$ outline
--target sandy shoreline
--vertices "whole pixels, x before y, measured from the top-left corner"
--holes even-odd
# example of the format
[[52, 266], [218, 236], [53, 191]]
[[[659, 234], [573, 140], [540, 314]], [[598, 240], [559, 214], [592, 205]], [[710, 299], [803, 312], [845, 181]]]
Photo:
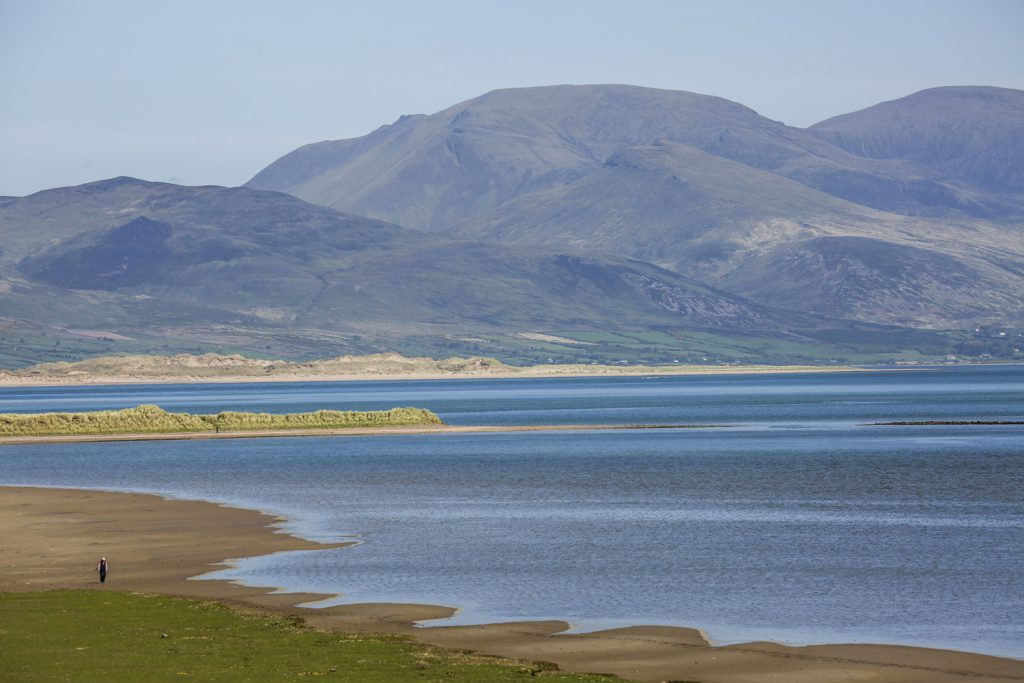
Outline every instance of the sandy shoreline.
[[706, 429], [720, 427], [724, 425], [680, 424], [639, 424], [603, 425], [569, 424], [562, 425], [438, 425], [320, 429], [264, 430], [241, 431], [120, 434], [88, 434], [37, 436], [0, 436], [0, 446], [7, 445], [140, 441], [198, 440], [224, 439], [344, 436], [370, 436], [440, 434], [461, 434], [507, 432], [619, 430], [642, 429]]
[[418, 381], [538, 378], [705, 376], [749, 374], [771, 374], [861, 372], [864, 368], [845, 366], [694, 366], [676, 368], [661, 366], [654, 366], [587, 372], [585, 366], [557, 367], [534, 366], [528, 369], [516, 371], [504, 371], [422, 372], [317, 374], [221, 375], [159, 375], [143, 376], [121, 375], [94, 375], [35, 377], [14, 375], [0, 371], [0, 387], [43, 387], [159, 384], [314, 382]]
[[[873, 681], [881, 683], [1024, 680], [1024, 661], [968, 653], [886, 645], [832, 645], [789, 647], [771, 643], [750, 643], [712, 648], [697, 629], [642, 626], [577, 635], [556, 635], [569, 625], [559, 621], [513, 623], [475, 626], [413, 628], [412, 621], [444, 618], [454, 613], [452, 607], [403, 604], [358, 604], [315, 610], [294, 605], [329, 596], [280, 593], [218, 581], [188, 579], [223, 565], [227, 559], [284, 551], [339, 547], [314, 543], [279, 532], [272, 525], [283, 521], [257, 511], [226, 507], [206, 502], [169, 500], [151, 495], [80, 490], [0, 487], [0, 591], [23, 591], [71, 588], [139, 591], [222, 601], [246, 610], [283, 612], [303, 616], [313, 627], [351, 631], [406, 632], [426, 642], [513, 657], [554, 661], [566, 670], [616, 673], [630, 679], [649, 681], [690, 679], [705, 682], [785, 681], [790, 683]], [[101, 554], [110, 560], [110, 579], [101, 587], [93, 571]]]

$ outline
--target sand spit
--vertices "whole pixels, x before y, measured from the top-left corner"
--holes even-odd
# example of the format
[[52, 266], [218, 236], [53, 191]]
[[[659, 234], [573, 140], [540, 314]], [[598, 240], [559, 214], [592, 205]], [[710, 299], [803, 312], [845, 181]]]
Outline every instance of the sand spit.
[[602, 425], [572, 424], [568, 425], [487, 425], [465, 426], [437, 425], [319, 429], [261, 430], [243, 431], [150, 433], [130, 434], [85, 434], [38, 436], [0, 436], [0, 446], [9, 445], [102, 442], [197, 440], [255, 438], [397, 435], [432, 434], [460, 434], [510, 432], [614, 430], [647, 429], [694, 429], [717, 428], [725, 425], [697, 424], [670, 424]]

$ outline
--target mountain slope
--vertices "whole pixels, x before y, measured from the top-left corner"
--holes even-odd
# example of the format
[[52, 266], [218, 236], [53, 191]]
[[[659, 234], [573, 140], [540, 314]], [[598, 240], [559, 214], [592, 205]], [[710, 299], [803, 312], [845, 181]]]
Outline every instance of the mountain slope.
[[[707, 153], [685, 144], [662, 141], [654, 144], [625, 148], [612, 154], [600, 168], [573, 182], [511, 200], [485, 235], [502, 242], [555, 245], [564, 244], [610, 252], [623, 252], [681, 272], [696, 273], [706, 278], [735, 266], [735, 259], [751, 249], [758, 249], [783, 239], [816, 236], [828, 230], [829, 223], [865, 224], [878, 217], [879, 213], [840, 200], [774, 174], [769, 174]], [[473, 225], [461, 224], [454, 232], [469, 236], [479, 232]], [[792, 212], [794, 201], [799, 202], [800, 212]]]
[[[719, 287], [768, 304], [784, 301], [788, 307], [833, 316], [905, 325], [966, 326], [977, 320], [1024, 319], [1024, 280], [1012, 263], [1024, 264], [1020, 240], [1015, 254], [1007, 249], [1012, 242], [1002, 231], [960, 230], [959, 242], [927, 231], [935, 226], [894, 223], [883, 214], [846, 203], [775, 175], [760, 173], [680, 144], [669, 143], [629, 149], [612, 156], [604, 167], [577, 182], [509, 203], [509, 218], [493, 227], [494, 237], [515, 243], [566, 244], [621, 252], [714, 282]], [[800, 197], [802, 211], [794, 216], [786, 208], [792, 197]]]
[[[122, 178], [41, 193], [0, 204], [0, 234], [10, 238], [0, 266], [16, 279], [9, 296], [0, 301], [0, 316], [25, 315], [25, 303], [49, 296], [78, 304], [60, 309], [64, 324], [89, 324], [91, 316], [132, 329], [191, 324], [197, 321], [252, 327], [335, 330], [516, 330], [568, 325], [597, 328], [662, 325], [713, 329], [783, 331], [809, 321], [799, 315], [768, 309], [648, 264], [615, 257], [585, 257], [451, 240], [311, 205], [285, 194], [240, 188], [186, 187]], [[48, 318], [44, 306], [32, 319]]]
[[974, 186], [995, 193], [1024, 193], [1024, 92], [1005, 88], [960, 86], [928, 89], [909, 96], [823, 121], [811, 127], [809, 132], [853, 154], [872, 159], [907, 159]]
[[[249, 183], [290, 192], [315, 202], [380, 217], [432, 232], [500, 243], [627, 256], [644, 260], [770, 305], [788, 285], [801, 293], [799, 304], [812, 313], [851, 315], [866, 321], [954, 327], [1024, 318], [1024, 228], [1024, 198], [969, 183], [971, 177], [950, 165], [940, 167], [927, 158], [869, 158], [831, 144], [821, 130], [804, 131], [767, 120], [746, 107], [714, 97], [625, 86], [558, 86], [496, 91], [430, 116], [405, 117], [362, 138], [308, 145], [276, 161]], [[925, 270], [888, 268], [883, 245], [892, 244], [892, 254], [912, 254]], [[1011, 121], [998, 103], [985, 114], [992, 120]], [[971, 273], [970, 295], [957, 292], [965, 273]], [[939, 256], [950, 257], [949, 267], [932, 268]], [[860, 277], [863, 269], [886, 273], [884, 277]], [[824, 262], [858, 264], [856, 268], [823, 266]], [[848, 237], [852, 240], [811, 241], [825, 237]]]
[[486, 223], [507, 199], [576, 179], [601, 166], [608, 157], [623, 148], [666, 140], [690, 145], [716, 156], [788, 177], [815, 188], [870, 206], [912, 215], [1001, 215], [1023, 209], [910, 161], [869, 159], [844, 151], [810, 133], [761, 117], [754, 111], [728, 100], [693, 93], [614, 85], [610, 86], [555, 86], [495, 91], [429, 116], [407, 116], [362, 138], [309, 144], [277, 160], [247, 183], [249, 187], [289, 192], [308, 201], [425, 230], [444, 231], [461, 222]]
[[733, 291], [755, 295], [758, 300], [785, 301], [790, 306], [837, 317], [859, 318], [900, 325], [920, 325], [969, 327], [978, 319], [1002, 320], [1019, 319], [1023, 316], [1019, 289], [1004, 288], [1005, 274], [996, 269], [970, 263], [928, 248], [857, 236], [822, 236], [775, 248], [745, 262], [726, 276], [722, 281]]

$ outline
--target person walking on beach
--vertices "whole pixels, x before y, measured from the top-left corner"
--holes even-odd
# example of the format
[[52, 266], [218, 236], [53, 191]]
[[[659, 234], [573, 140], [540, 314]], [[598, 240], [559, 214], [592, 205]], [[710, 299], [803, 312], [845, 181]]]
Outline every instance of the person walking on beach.
[[97, 569], [99, 573], [100, 582], [104, 583], [107, 575], [108, 567], [107, 561], [105, 557], [101, 557]]

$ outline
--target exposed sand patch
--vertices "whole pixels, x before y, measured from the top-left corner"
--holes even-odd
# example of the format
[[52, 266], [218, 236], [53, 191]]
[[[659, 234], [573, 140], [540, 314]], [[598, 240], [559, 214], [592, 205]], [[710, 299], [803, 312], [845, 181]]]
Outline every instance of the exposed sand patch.
[[739, 366], [674, 364], [662, 366], [563, 364], [549, 364], [524, 367], [510, 366], [491, 358], [453, 358], [438, 360], [427, 358], [409, 358], [393, 353], [359, 356], [345, 356], [317, 361], [293, 362], [208, 353], [200, 355], [151, 356], [145, 355], [99, 357], [71, 363], [63, 362], [45, 363], [15, 371], [0, 371], [0, 386], [69, 385], [214, 382], [324, 382], [386, 380], [490, 379], [542, 377], [699, 375], [840, 371], [858, 368], [832, 366]]
[[571, 424], [567, 425], [431, 425], [297, 429], [259, 430], [244, 431], [148, 433], [132, 434], [83, 434], [40, 436], [0, 436], [0, 445], [136, 441], [203, 440], [218, 439], [344, 436], [435, 434], [459, 434], [509, 432], [615, 430], [642, 429], [695, 429], [716, 428], [722, 425], [677, 424], [673, 425], [604, 425]]
[[559, 336], [540, 333], [519, 332], [515, 335], [521, 338], [543, 342], [548, 342], [560, 344], [591, 346], [597, 345], [591, 342], [582, 341]]

